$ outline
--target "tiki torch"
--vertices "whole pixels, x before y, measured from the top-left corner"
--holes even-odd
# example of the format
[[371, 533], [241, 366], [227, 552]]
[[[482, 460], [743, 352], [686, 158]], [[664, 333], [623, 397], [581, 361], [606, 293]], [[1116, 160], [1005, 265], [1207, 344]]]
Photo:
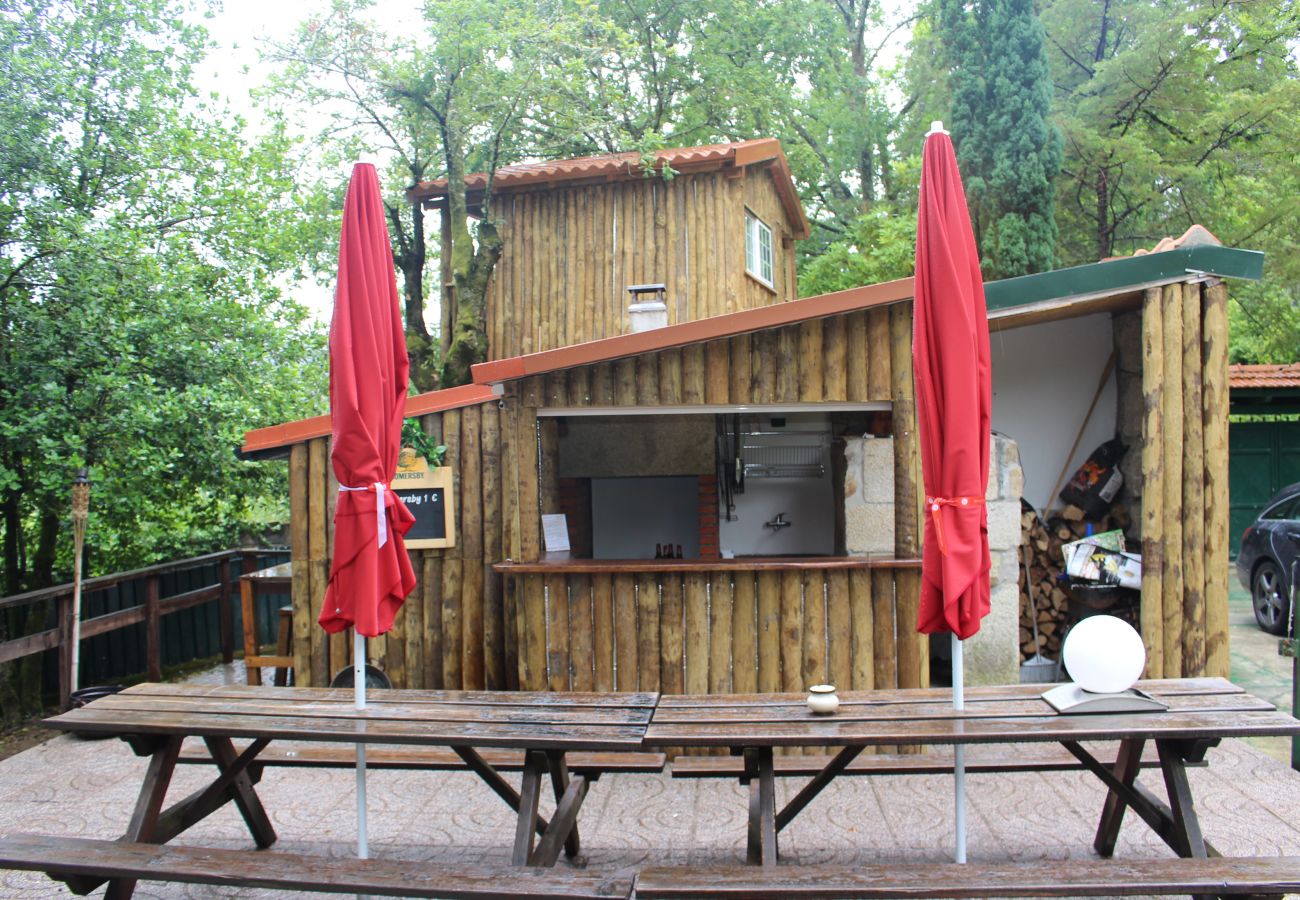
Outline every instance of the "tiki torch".
[[70, 690], [75, 691], [79, 688], [79, 659], [80, 641], [82, 562], [84, 538], [87, 523], [90, 492], [90, 486], [87, 469], [82, 468], [77, 470], [72, 487], [72, 517], [74, 542], [72, 619], [70, 645]]

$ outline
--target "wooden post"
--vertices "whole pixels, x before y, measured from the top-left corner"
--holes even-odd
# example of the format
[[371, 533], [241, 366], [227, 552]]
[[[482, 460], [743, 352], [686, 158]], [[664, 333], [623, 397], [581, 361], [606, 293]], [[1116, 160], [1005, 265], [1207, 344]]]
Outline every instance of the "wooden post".
[[827, 632], [828, 638], [827, 659], [830, 681], [841, 690], [852, 689], [851, 653], [852, 635], [852, 621], [850, 601], [849, 574], [843, 571], [829, 571], [826, 578], [827, 589]]
[[802, 684], [803, 674], [803, 587], [801, 573], [795, 569], [781, 572], [780, 615], [780, 644], [782, 679], [782, 691], [789, 693], [799, 693], [806, 687]]
[[654, 572], [638, 576], [636, 592], [639, 684], [639, 690], [659, 691], [661, 682], [660, 675], [661, 660], [660, 643], [660, 603], [658, 577]]
[[730, 376], [729, 339], [716, 339], [705, 344], [706, 381], [705, 392], [705, 402], [711, 404], [725, 404], [729, 402], [729, 382]]
[[685, 598], [683, 576], [679, 573], [663, 573], [661, 580], [662, 601], [659, 621], [661, 665], [660, 691], [667, 694], [681, 694], [684, 690], [684, 606]]
[[228, 665], [233, 662], [234, 652], [233, 627], [233, 606], [231, 596], [231, 558], [227, 557], [221, 560], [219, 568], [220, 590], [218, 601], [221, 651], [224, 664]]
[[920, 465], [911, 353], [912, 303], [899, 303], [890, 306], [890, 357], [894, 442], [895, 557], [900, 558], [915, 558], [920, 555], [921, 537], [918, 525], [920, 506], [919, 473]]
[[442, 577], [442, 677], [444, 689], [459, 690], [464, 688], [463, 673], [462, 583], [463, 561], [460, 557], [447, 557], [443, 559]]
[[430, 689], [444, 688], [442, 664], [442, 577], [443, 559], [439, 552], [427, 552], [424, 561], [423, 586], [423, 607], [424, 617], [423, 640], [423, 658], [424, 662], [423, 687]]
[[801, 322], [797, 327], [797, 338], [798, 354], [794, 363], [797, 379], [798, 401], [803, 402], [819, 402], [823, 399], [824, 361], [824, 342], [821, 320], [812, 319]]
[[[322, 437], [311, 440], [308, 444], [307, 492], [308, 496], [308, 559], [312, 620], [317, 621], [321, 615], [328, 585], [328, 568], [327, 525], [329, 520], [327, 491], [329, 463], [327, 439]], [[313, 684], [328, 684], [334, 672], [345, 665], [339, 660], [330, 658], [335, 646], [318, 630], [313, 627], [309, 640]]]
[[733, 573], [733, 587], [732, 662], [733, 690], [738, 693], [757, 693], [757, 601], [754, 572], [738, 571]]
[[1202, 374], [1203, 365], [1200, 285], [1182, 284], [1182, 307], [1184, 314], [1182, 365], [1184, 449], [1183, 456], [1183, 534], [1184, 563], [1182, 676], [1193, 677], [1205, 674], [1205, 632], [1206, 612], [1204, 603], [1205, 519], [1204, 489], [1205, 467], [1203, 435]]
[[852, 667], [851, 682], [847, 685], [854, 690], [870, 690], [875, 687], [874, 670], [874, 630], [871, 571], [866, 569], [854, 569], [849, 572], [849, 592], [852, 635]]
[[844, 399], [852, 401], [864, 401], [872, 399], [869, 380], [869, 361], [871, 348], [868, 337], [868, 317], [866, 312], [858, 311], [841, 317], [845, 324], [846, 339], [845, 356], [846, 382]]
[[610, 574], [597, 574], [592, 577], [593, 629], [594, 635], [594, 690], [606, 692], [615, 690], [614, 664], [615, 658], [615, 641], [613, 579]]
[[[260, 654], [256, 630], [256, 596], [251, 579], [241, 578], [240, 585], [242, 621], [245, 660], [249, 660]], [[249, 666], [246, 662], [246, 684], [257, 686], [262, 685], [261, 668], [257, 666]]]
[[547, 685], [552, 692], [572, 691], [570, 645], [570, 601], [567, 576], [563, 574], [546, 575], [546, 597], [545, 646]]
[[1205, 544], [1205, 589], [1206, 675], [1224, 677], [1229, 676], [1228, 607], [1228, 555], [1231, 544], [1229, 531], [1228, 426], [1229, 397], [1227, 287], [1218, 281], [1207, 284], [1203, 298], [1204, 347], [1203, 418], [1205, 461], [1205, 491], [1206, 521]]
[[[891, 358], [890, 325], [892, 306], [872, 308], [866, 312], [867, 356], [867, 401], [887, 401], [891, 399], [891, 384], [893, 359]], [[907, 308], [909, 320], [911, 313], [911, 303], [898, 304]], [[911, 369], [910, 357], [906, 364]]]
[[1181, 378], [1168, 376], [1181, 372], [1182, 346], [1182, 293], [1180, 285], [1167, 285], [1162, 290], [1162, 316], [1163, 330], [1162, 351], [1165, 374], [1163, 396], [1163, 462], [1165, 491], [1163, 501], [1165, 555], [1162, 576], [1162, 628], [1164, 677], [1181, 677], [1183, 673], [1182, 653], [1183, 581], [1182, 565], [1183, 515], [1181, 490], [1183, 466], [1183, 394]]
[[847, 341], [846, 316], [835, 316], [823, 320], [822, 325], [823, 334], [822, 345], [825, 358], [822, 371], [823, 382], [821, 398], [830, 401], [841, 401], [847, 399]]
[[894, 621], [894, 598], [895, 588], [894, 569], [873, 569], [871, 573], [871, 592], [873, 633], [872, 637], [873, 657], [873, 680], [875, 689], [894, 688], [898, 686]]
[[639, 670], [637, 641], [636, 584], [632, 575], [620, 573], [613, 578], [615, 645], [616, 691], [637, 691]]
[[1164, 678], [1164, 661], [1162, 581], [1164, 565], [1164, 491], [1163, 398], [1164, 366], [1161, 288], [1150, 288], [1145, 291], [1142, 312], [1142, 387], [1144, 411], [1141, 460], [1143, 483], [1142, 510], [1142, 552], [1143, 560], [1140, 617], [1141, 632], [1147, 655], [1145, 678]]
[[733, 593], [730, 572], [714, 572], [710, 580], [709, 623], [710, 656], [709, 661], [709, 691], [712, 695], [731, 692]]
[[59, 633], [59, 699], [60, 709], [65, 710], [70, 707], [70, 695], [73, 690], [72, 662], [74, 654], [80, 649], [73, 647], [73, 595], [71, 591], [57, 598], [57, 618]]
[[312, 617], [311, 600], [311, 583], [308, 535], [308, 450], [306, 444], [300, 443], [290, 447], [289, 469], [291, 585], [293, 612], [293, 646], [295, 681], [296, 686], [323, 686], [323, 682], [316, 680], [311, 667], [311, 641], [316, 620]]
[[461, 512], [463, 518], [458, 518], [462, 564], [462, 597], [461, 640], [463, 684], [469, 689], [485, 689], [484, 637], [485, 621], [483, 587], [483, 557], [484, 499], [482, 487], [481, 433], [482, 419], [481, 406], [468, 406], [461, 410], [460, 478]]
[[149, 575], [146, 581], [145, 619], [147, 676], [150, 681], [162, 681], [161, 649], [159, 580], [158, 575]]
[[766, 694], [782, 690], [780, 641], [781, 599], [780, 573], [772, 570], [759, 571], [756, 580], [758, 619], [758, 690]]
[[685, 614], [684, 619], [685, 691], [690, 694], [707, 693], [709, 684], [708, 601], [706, 575], [692, 572], [685, 575]]

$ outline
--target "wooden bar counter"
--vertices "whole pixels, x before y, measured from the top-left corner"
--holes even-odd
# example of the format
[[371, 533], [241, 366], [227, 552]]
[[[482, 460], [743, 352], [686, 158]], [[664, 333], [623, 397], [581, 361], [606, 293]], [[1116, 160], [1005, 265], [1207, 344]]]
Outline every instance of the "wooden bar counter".
[[499, 562], [492, 567], [502, 574], [517, 617], [521, 690], [658, 690], [667, 694], [796, 691], [824, 681], [852, 690], [923, 686], [924, 674], [899, 667], [900, 649], [925, 640], [899, 610], [896, 582], [915, 583], [921, 560], [886, 557], [807, 557], [618, 560], [554, 559]]

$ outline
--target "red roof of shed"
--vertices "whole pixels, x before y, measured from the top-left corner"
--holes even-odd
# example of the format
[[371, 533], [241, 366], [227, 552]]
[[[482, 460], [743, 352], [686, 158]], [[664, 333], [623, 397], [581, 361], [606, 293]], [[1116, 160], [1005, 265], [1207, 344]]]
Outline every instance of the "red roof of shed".
[[1277, 365], [1236, 364], [1229, 367], [1230, 371], [1230, 387], [1234, 389], [1261, 389], [1300, 388], [1300, 363]]

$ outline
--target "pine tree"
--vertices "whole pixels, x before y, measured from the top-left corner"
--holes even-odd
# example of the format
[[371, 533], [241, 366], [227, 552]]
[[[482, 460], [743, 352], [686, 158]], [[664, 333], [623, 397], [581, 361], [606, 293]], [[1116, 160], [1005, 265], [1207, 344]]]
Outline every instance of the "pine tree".
[[1054, 266], [1056, 241], [1054, 180], [1061, 168], [1062, 136], [1050, 121], [1051, 83], [1044, 47], [1044, 32], [1031, 0], [941, 0], [939, 33], [948, 63], [953, 101], [951, 127], [986, 276], [1000, 278], [1050, 270]]

